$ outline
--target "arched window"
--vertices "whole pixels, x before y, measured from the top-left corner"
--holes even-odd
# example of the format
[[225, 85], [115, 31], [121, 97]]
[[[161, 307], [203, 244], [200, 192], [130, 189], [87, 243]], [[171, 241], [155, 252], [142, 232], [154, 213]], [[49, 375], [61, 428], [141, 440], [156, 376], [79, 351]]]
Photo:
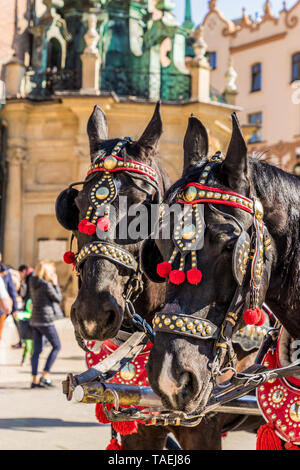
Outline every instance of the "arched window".
[[62, 55], [61, 45], [59, 41], [55, 38], [51, 38], [51, 39], [48, 44], [47, 55], [47, 68], [51, 69], [55, 68], [59, 71], [61, 69]]
[[262, 65], [261, 63], [257, 63], [252, 66], [252, 74], [251, 78], [252, 82], [251, 85], [251, 91], [253, 92], [261, 90], [262, 86]]
[[300, 80], [300, 52], [296, 52], [292, 57], [292, 81]]

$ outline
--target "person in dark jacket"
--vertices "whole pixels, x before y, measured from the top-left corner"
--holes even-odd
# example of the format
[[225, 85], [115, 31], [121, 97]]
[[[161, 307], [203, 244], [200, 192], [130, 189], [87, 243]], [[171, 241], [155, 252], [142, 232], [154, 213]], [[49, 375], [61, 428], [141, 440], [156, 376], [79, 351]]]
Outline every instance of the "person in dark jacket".
[[[36, 267], [34, 275], [30, 278], [30, 291], [32, 302], [32, 315], [30, 320], [30, 324], [32, 328], [33, 344], [33, 354], [31, 359], [32, 371], [32, 381], [31, 388], [43, 388], [53, 386], [49, 376], [50, 370], [61, 348], [61, 344], [58, 334], [54, 325], [54, 321], [63, 315], [59, 305], [62, 299], [62, 295], [58, 283], [54, 264], [50, 262], [40, 261]], [[43, 336], [45, 336], [51, 344], [52, 348], [47, 358], [46, 363], [41, 378], [38, 380], [38, 369], [39, 357], [43, 348]]]

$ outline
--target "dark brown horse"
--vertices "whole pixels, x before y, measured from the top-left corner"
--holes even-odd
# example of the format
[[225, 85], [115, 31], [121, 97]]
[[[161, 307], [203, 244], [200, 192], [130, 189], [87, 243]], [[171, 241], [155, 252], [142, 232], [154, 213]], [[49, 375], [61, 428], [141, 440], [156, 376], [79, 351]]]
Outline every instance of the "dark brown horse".
[[[179, 285], [168, 283], [166, 302], [169, 314], [166, 323], [174, 329], [168, 332], [163, 322], [159, 325], [148, 364], [149, 381], [155, 392], [160, 395], [166, 407], [187, 412], [194, 412], [207, 404], [214, 385], [214, 360], [216, 356], [216, 346], [220, 351], [230, 339], [221, 327], [232, 322], [231, 335], [243, 325], [243, 312], [254, 304], [254, 308], [260, 308], [265, 300], [293, 338], [300, 338], [299, 298], [300, 286], [300, 244], [299, 240], [300, 190], [299, 177], [287, 173], [265, 162], [247, 156], [247, 148], [235, 113], [232, 117], [233, 123], [233, 133], [226, 157], [222, 162], [218, 154], [214, 159], [208, 159], [208, 140], [205, 128], [197, 118], [191, 116], [184, 144], [184, 170], [182, 178], [168, 191], [165, 200], [169, 207], [185, 198], [183, 202], [200, 200], [194, 206], [203, 208], [202, 229], [203, 238], [201, 247], [196, 248], [191, 267], [201, 269], [203, 279], [196, 285], [186, 282]], [[169, 260], [174, 248], [176, 238], [148, 240], [143, 247], [143, 262], [145, 271], [152, 280], [162, 280], [156, 272], [156, 265]], [[195, 328], [195, 336], [176, 331], [175, 318], [182, 320], [182, 314], [186, 316], [188, 324], [201, 320], [201, 327], [207, 323], [206, 338], [200, 338]], [[241, 234], [261, 261], [259, 266], [244, 253], [245, 243], [241, 244]], [[223, 344], [216, 344], [219, 337], [213, 337], [214, 329], [222, 331]], [[253, 282], [259, 274], [259, 289], [254, 290]], [[173, 265], [173, 269], [181, 269], [178, 256]], [[174, 235], [176, 221], [172, 225], [171, 233]], [[226, 206], [223, 201], [234, 201]], [[243, 256], [247, 261], [243, 267]], [[240, 278], [239, 267], [243, 271]], [[255, 273], [251, 267], [255, 266]]]
[[[125, 256], [130, 255], [138, 261], [141, 239], [131, 239], [126, 233], [124, 238], [120, 238], [118, 230], [123, 220], [127, 216], [126, 209], [118, 205], [120, 196], [127, 197], [127, 206], [142, 205], [150, 212], [151, 204], [158, 204], [165, 191], [169, 180], [160, 165], [157, 156], [157, 145], [162, 132], [162, 123], [160, 115], [160, 107], [158, 103], [151, 121], [138, 141], [134, 142], [126, 141], [119, 154], [125, 162], [134, 160], [152, 168], [156, 174], [156, 179], [155, 183], [144, 174], [127, 171], [120, 171], [113, 173], [115, 188], [111, 182], [107, 189], [103, 183], [104, 191], [115, 191], [116, 196], [111, 205], [116, 209], [108, 231], [97, 230], [93, 234], [83, 233], [78, 228], [79, 222], [85, 219], [91, 205], [91, 191], [102, 180], [103, 172], [91, 172], [83, 183], [83, 188], [79, 192], [73, 188], [63, 192], [58, 198], [56, 206], [57, 219], [66, 228], [73, 231], [77, 241], [79, 253], [83, 247], [99, 240], [119, 246], [126, 251]], [[105, 340], [116, 336], [124, 320], [125, 314], [125, 300], [123, 295], [131, 278], [132, 272], [127, 266], [108, 256], [89, 256], [80, 264], [79, 291], [71, 310], [71, 319], [74, 326], [76, 337], [86, 340]], [[112, 151], [121, 139], [108, 139], [108, 129], [105, 115], [99, 106], [96, 106], [89, 120], [87, 129], [90, 142], [91, 164], [96, 166], [98, 161], [106, 155], [111, 155]], [[138, 312], [142, 312], [146, 319], [150, 322], [156, 309], [164, 302], [165, 290], [164, 286], [158, 286], [144, 278], [144, 289], [134, 305]], [[130, 224], [132, 218], [127, 218], [126, 225]]]

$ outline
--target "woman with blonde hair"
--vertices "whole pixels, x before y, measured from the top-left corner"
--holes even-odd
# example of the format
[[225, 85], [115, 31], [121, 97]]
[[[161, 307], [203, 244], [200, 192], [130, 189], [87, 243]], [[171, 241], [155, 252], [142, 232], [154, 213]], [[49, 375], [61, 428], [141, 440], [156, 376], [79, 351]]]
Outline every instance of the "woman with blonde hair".
[[[33, 354], [31, 359], [32, 371], [32, 381], [31, 388], [45, 388], [53, 385], [49, 377], [50, 370], [61, 348], [61, 344], [54, 323], [56, 319], [61, 318], [63, 314], [59, 306], [62, 299], [62, 295], [59, 287], [54, 263], [46, 261], [40, 261], [37, 265], [34, 274], [30, 280], [30, 291], [32, 302], [32, 314], [30, 324], [32, 328], [33, 342]], [[41, 378], [38, 380], [38, 369], [39, 357], [42, 351], [43, 345], [43, 336], [45, 336], [51, 344], [52, 348], [47, 358], [46, 363]]]

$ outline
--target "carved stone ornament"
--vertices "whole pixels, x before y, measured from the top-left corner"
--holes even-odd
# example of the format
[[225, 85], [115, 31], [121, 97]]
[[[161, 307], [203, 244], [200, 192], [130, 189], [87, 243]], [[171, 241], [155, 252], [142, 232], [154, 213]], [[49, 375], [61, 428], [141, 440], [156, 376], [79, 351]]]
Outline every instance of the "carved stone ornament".
[[21, 147], [11, 147], [7, 149], [6, 161], [7, 161], [9, 165], [21, 165], [25, 163], [26, 155], [25, 149]]
[[97, 23], [97, 18], [95, 14], [90, 14], [88, 18], [88, 30], [84, 36], [84, 39], [87, 45], [87, 46], [84, 51], [84, 53], [90, 53], [97, 54], [98, 52], [97, 46], [99, 38], [99, 35], [96, 29]]

